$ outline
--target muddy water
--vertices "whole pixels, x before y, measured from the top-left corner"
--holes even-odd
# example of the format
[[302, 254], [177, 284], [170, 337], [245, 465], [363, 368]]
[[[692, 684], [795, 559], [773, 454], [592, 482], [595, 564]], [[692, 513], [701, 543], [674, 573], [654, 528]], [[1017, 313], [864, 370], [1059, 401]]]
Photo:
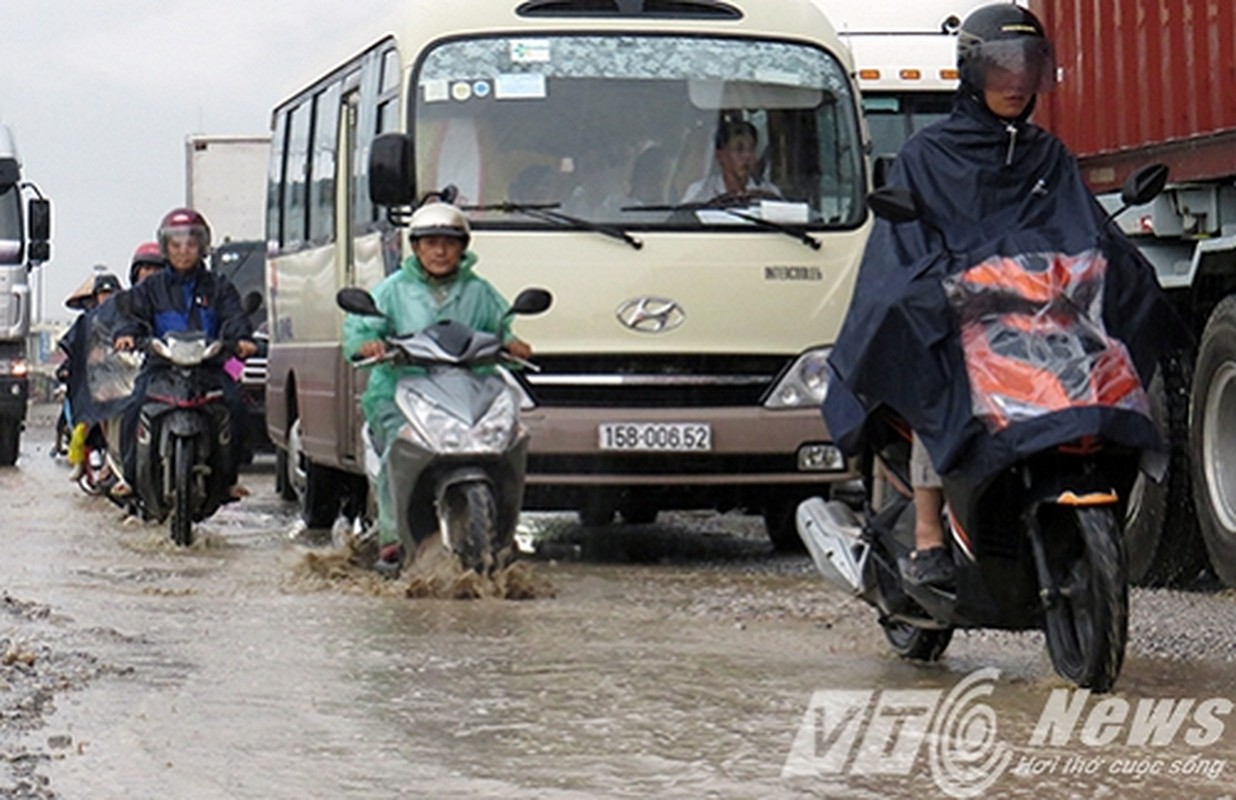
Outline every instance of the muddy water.
[[[1009, 759], [984, 793], [991, 797], [1219, 797], [1230, 795], [1236, 756], [1236, 715], [1198, 712], [1201, 702], [1236, 698], [1232, 637], [1206, 635], [1212, 625], [1236, 626], [1236, 599], [1229, 595], [1134, 595], [1134, 643], [1113, 704], [1103, 707], [1054, 678], [1038, 635], [959, 634], [940, 664], [923, 668], [888, 657], [870, 611], [824, 590], [801, 558], [772, 558], [749, 518], [677, 516], [671, 526], [589, 533], [562, 516], [531, 516], [523, 534], [546, 543], [542, 556], [520, 563], [530, 600], [439, 599], [350, 567], [346, 552], [296, 529], [290, 509], [275, 499], [268, 463], [244, 476], [254, 495], [201, 526], [201, 544], [181, 552], [167, 544], [162, 527], [123, 524], [115, 510], [76, 491], [34, 430], [19, 469], [0, 471], [7, 552], [0, 573], [7, 594], [48, 609], [48, 613], [1, 621], [0, 636], [25, 641], [29, 651], [87, 654], [97, 666], [54, 690], [54, 711], [4, 743], [34, 755], [49, 796], [68, 797], [722, 797], [934, 797], [965, 782], [932, 769], [932, 737], [880, 735], [890, 717], [911, 733], [921, 718], [945, 723], [954, 761], [983, 764], [985, 718]], [[1138, 745], [1135, 726], [1111, 721], [1146, 699], [1191, 700], [1176, 734], [1157, 745]], [[1033, 735], [1052, 701], [1076, 710], [1076, 722], [1049, 728], [1055, 738], [1036, 743]], [[998, 670], [980, 698], [958, 691], [982, 669]], [[857, 713], [836, 717], [827, 710], [855, 698], [867, 694]], [[1168, 655], [1157, 646], [1168, 635], [1181, 640]]]

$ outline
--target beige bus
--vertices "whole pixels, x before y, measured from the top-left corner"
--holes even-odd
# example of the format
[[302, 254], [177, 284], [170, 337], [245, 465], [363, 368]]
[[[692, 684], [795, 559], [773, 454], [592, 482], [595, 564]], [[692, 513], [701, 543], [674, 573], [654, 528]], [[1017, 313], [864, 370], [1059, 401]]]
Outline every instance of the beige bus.
[[556, 300], [549, 313], [517, 322], [517, 334], [534, 345], [539, 372], [521, 372], [524, 423], [532, 434], [524, 509], [575, 509], [588, 524], [651, 522], [662, 509], [736, 509], [764, 515], [774, 544], [794, 547], [793, 510], [798, 501], [854, 476], [823, 424], [819, 406], [827, 387], [826, 359], [846, 309], [866, 234], [867, 145], [848, 51], [811, 0], [470, 0], [460, 3], [408, 1], [356, 56], [327, 70], [273, 110], [268, 200], [269, 347], [267, 409], [269, 432], [279, 451], [281, 492], [298, 500], [310, 526], [329, 526], [344, 502], [363, 500], [360, 377], [342, 360], [336, 290], [344, 286], [371, 287], [395, 269], [408, 248], [400, 229], [412, 200], [453, 185], [471, 221], [479, 271], [509, 297], [528, 285], [549, 288]]

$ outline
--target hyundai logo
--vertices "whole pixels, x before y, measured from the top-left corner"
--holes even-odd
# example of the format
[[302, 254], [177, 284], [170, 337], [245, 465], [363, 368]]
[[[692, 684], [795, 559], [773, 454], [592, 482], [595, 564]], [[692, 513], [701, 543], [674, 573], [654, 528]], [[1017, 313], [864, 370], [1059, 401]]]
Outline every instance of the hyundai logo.
[[685, 320], [685, 313], [678, 303], [669, 299], [657, 297], [641, 297], [627, 301], [618, 308], [616, 316], [623, 325], [631, 330], [643, 333], [661, 333], [670, 331], [681, 326]]

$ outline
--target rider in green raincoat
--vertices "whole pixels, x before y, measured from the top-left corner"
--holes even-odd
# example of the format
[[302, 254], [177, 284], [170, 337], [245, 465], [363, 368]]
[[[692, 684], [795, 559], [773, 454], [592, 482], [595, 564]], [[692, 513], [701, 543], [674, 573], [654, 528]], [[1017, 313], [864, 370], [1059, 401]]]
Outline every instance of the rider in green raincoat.
[[[413, 254], [370, 292], [385, 317], [370, 317], [348, 314], [343, 325], [344, 356], [378, 357], [386, 352], [385, 337], [416, 332], [440, 320], [456, 320], [482, 332], [501, 334], [513, 356], [529, 358], [532, 348], [512, 336], [509, 317], [503, 318], [509, 304], [491, 284], [473, 271], [478, 257], [466, 249], [471, 237], [466, 215], [447, 203], [431, 203], [420, 208], [411, 217], [409, 233]], [[399, 378], [416, 372], [419, 368], [384, 363], [373, 367], [361, 404], [381, 459], [377, 494], [379, 559], [377, 567], [384, 572], [397, 573], [404, 557], [399, 542], [388, 467], [389, 450], [405, 421], [393, 398]]]

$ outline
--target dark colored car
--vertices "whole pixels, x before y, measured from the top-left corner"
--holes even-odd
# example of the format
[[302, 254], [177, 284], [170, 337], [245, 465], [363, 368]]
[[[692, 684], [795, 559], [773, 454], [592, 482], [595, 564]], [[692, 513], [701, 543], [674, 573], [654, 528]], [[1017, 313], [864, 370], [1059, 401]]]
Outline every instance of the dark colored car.
[[265, 290], [265, 242], [259, 241], [228, 242], [215, 246], [212, 258], [212, 269], [228, 277], [236, 287], [243, 298], [253, 292], [260, 294], [264, 301], [251, 316], [259, 352], [246, 360], [241, 378], [242, 393], [249, 413], [243, 424], [242, 446], [243, 450], [242, 463], [249, 463], [256, 452], [274, 453], [274, 449], [267, 433], [265, 415], [265, 396], [268, 335]]

